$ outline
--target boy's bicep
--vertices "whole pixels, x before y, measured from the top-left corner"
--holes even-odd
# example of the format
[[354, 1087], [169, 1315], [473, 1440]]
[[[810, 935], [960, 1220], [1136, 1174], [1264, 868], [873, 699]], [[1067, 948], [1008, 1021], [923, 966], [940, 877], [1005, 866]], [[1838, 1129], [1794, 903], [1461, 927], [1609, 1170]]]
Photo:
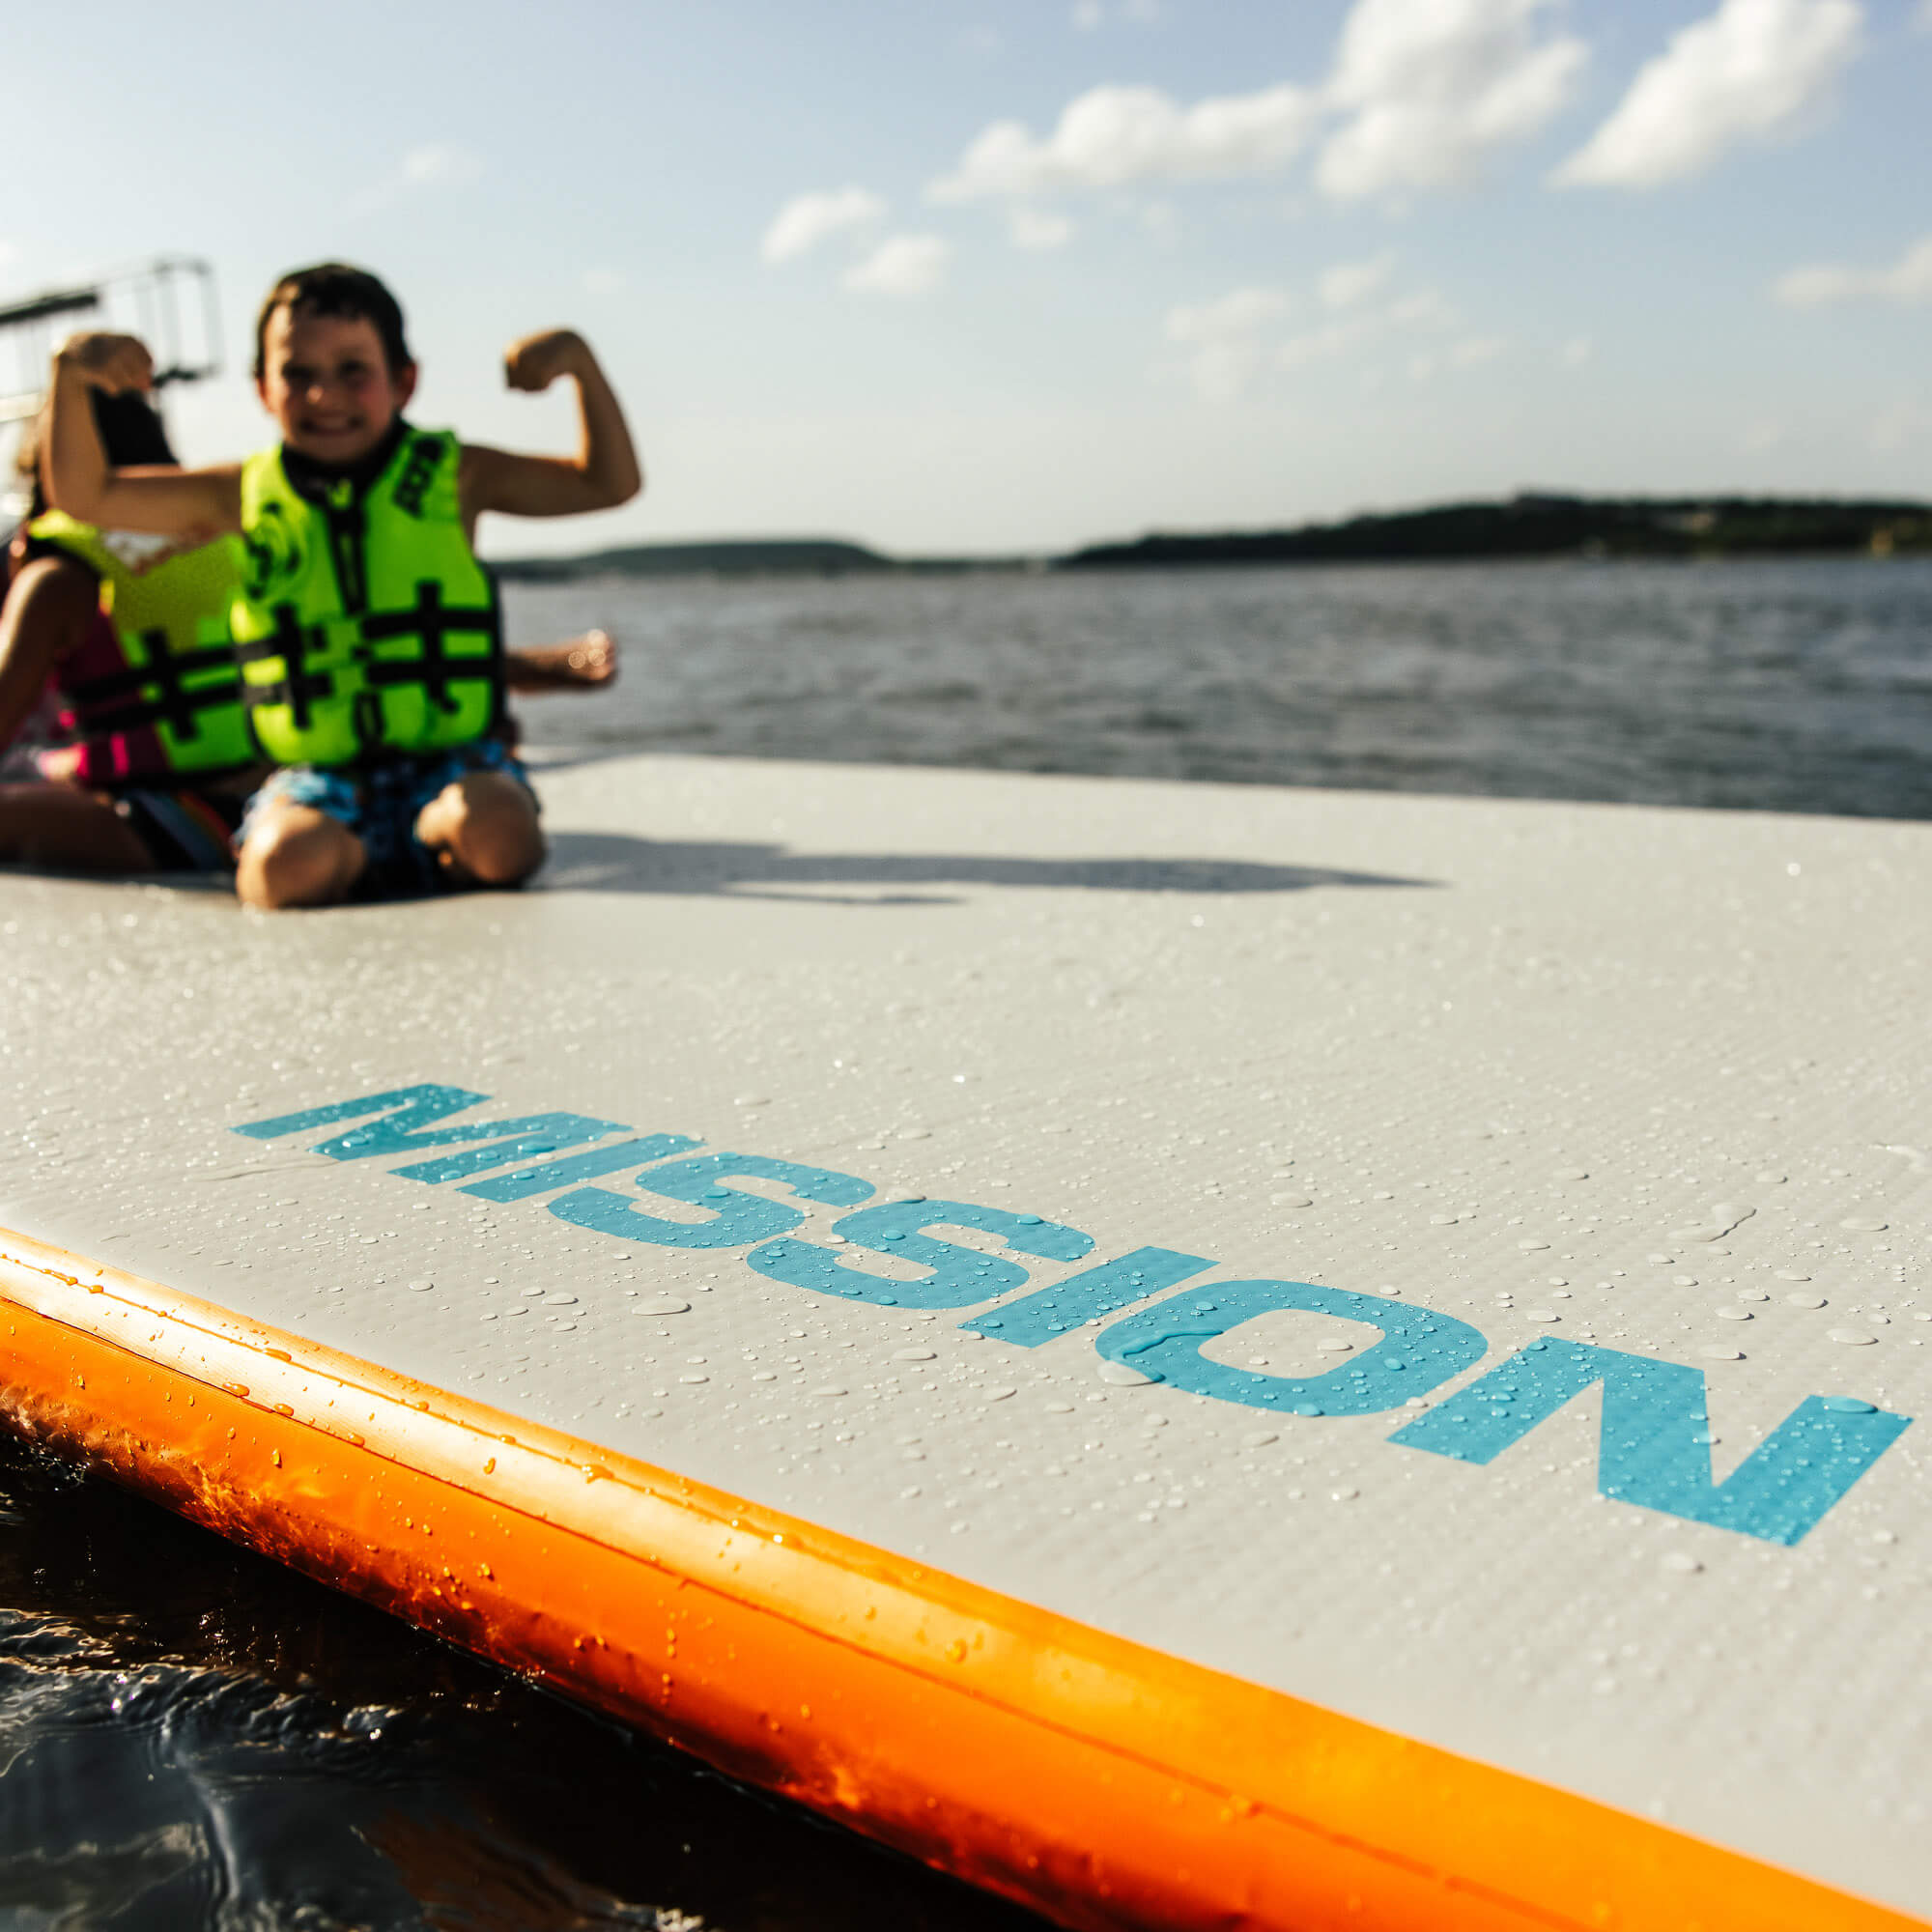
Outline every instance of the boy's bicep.
[[570, 515], [607, 506], [578, 466], [566, 459], [516, 453], [482, 445], [464, 444], [458, 482], [465, 517], [469, 522], [484, 511], [530, 517]]

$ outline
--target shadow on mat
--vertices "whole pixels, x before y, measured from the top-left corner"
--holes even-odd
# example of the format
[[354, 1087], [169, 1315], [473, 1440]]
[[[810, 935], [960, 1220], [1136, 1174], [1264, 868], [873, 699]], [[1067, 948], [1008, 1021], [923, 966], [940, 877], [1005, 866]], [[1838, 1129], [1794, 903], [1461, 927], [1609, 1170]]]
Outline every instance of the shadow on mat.
[[[779, 844], [653, 841], [623, 834], [559, 832], [552, 836], [552, 857], [536, 882], [536, 889], [795, 899], [864, 905], [950, 903], [957, 896], [909, 889], [939, 886], [1006, 886], [1164, 893], [1257, 894], [1338, 887], [1421, 888], [1437, 881], [1326, 868], [1218, 859], [1160, 858], [1031, 860], [1012, 857], [902, 854], [797, 854]], [[875, 891], [827, 891], [843, 887]]]

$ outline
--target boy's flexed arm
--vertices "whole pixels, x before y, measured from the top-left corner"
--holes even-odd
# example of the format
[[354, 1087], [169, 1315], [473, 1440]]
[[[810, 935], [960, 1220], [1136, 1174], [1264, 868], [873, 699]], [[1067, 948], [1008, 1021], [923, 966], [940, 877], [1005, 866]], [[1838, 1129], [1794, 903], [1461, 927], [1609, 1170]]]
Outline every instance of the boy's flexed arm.
[[153, 361], [145, 346], [132, 336], [95, 332], [72, 336], [55, 355], [42, 466], [42, 485], [50, 503], [80, 521], [98, 526], [205, 539], [240, 528], [240, 469], [111, 468], [102, 447], [95, 418], [91, 391], [149, 391], [153, 381]]
[[464, 446], [460, 490], [465, 519], [472, 530], [477, 515], [486, 510], [531, 517], [556, 516], [613, 508], [638, 495], [643, 481], [620, 406], [587, 344], [572, 330], [554, 330], [525, 338], [505, 353], [507, 386], [531, 392], [543, 391], [561, 375], [576, 380], [582, 436], [576, 459], [516, 454], [480, 445]]

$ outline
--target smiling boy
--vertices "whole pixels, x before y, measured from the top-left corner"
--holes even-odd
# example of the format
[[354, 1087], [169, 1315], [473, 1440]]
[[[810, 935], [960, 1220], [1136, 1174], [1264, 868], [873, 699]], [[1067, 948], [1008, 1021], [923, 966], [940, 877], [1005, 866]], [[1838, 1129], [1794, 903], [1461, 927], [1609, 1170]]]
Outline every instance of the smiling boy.
[[236, 888], [244, 901], [266, 908], [328, 904], [359, 892], [408, 890], [428, 884], [513, 887], [536, 869], [545, 849], [527, 779], [501, 740], [503, 663], [496, 587], [472, 553], [481, 512], [549, 517], [614, 507], [638, 494], [641, 479], [620, 408], [587, 345], [571, 331], [548, 331], [514, 344], [504, 357], [508, 385], [534, 393], [563, 376], [576, 382], [582, 436], [575, 459], [515, 454], [415, 429], [402, 417], [418, 378], [394, 297], [366, 271], [330, 263], [284, 276], [269, 294], [257, 322], [256, 387], [283, 440], [242, 464], [195, 469], [111, 469], [99, 443], [86, 391], [150, 387], [148, 352], [132, 337], [77, 336], [55, 356], [44, 474], [50, 500], [81, 521], [188, 538], [239, 531], [249, 560], [230, 616], [252, 730], [264, 753], [283, 767], [251, 802], [242, 831]]

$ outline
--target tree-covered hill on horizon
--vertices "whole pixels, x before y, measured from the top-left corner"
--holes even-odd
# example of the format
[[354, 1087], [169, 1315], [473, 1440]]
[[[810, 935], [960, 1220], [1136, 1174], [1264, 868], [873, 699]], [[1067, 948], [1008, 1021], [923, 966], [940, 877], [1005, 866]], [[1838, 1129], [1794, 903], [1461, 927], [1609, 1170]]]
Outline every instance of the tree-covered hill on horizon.
[[1039, 568], [1065, 570], [1547, 557], [1685, 557], [1732, 555], [1932, 553], [1932, 503], [1907, 500], [1720, 497], [1596, 498], [1526, 492], [1507, 500], [1437, 505], [1274, 529], [1150, 533], [1134, 540], [1096, 544], [1054, 556], [897, 557], [851, 541], [819, 537], [727, 539], [632, 545], [581, 554], [498, 560], [492, 567], [505, 581], [542, 582], [604, 576], [829, 576]]
[[577, 554], [491, 561], [497, 578], [517, 582], [552, 582], [605, 575], [632, 576], [683, 575], [838, 575], [894, 570], [895, 560], [861, 545], [830, 538], [724, 540], [634, 545]]
[[1502, 502], [1480, 501], [1358, 516], [1342, 522], [1270, 530], [1150, 534], [1133, 541], [1090, 546], [1055, 561], [1058, 568], [1174, 567], [1226, 564], [1554, 556], [1658, 557], [1793, 553], [1871, 553], [1932, 550], [1932, 504], [1908, 501], [1770, 497], [1600, 498], [1525, 493]]

